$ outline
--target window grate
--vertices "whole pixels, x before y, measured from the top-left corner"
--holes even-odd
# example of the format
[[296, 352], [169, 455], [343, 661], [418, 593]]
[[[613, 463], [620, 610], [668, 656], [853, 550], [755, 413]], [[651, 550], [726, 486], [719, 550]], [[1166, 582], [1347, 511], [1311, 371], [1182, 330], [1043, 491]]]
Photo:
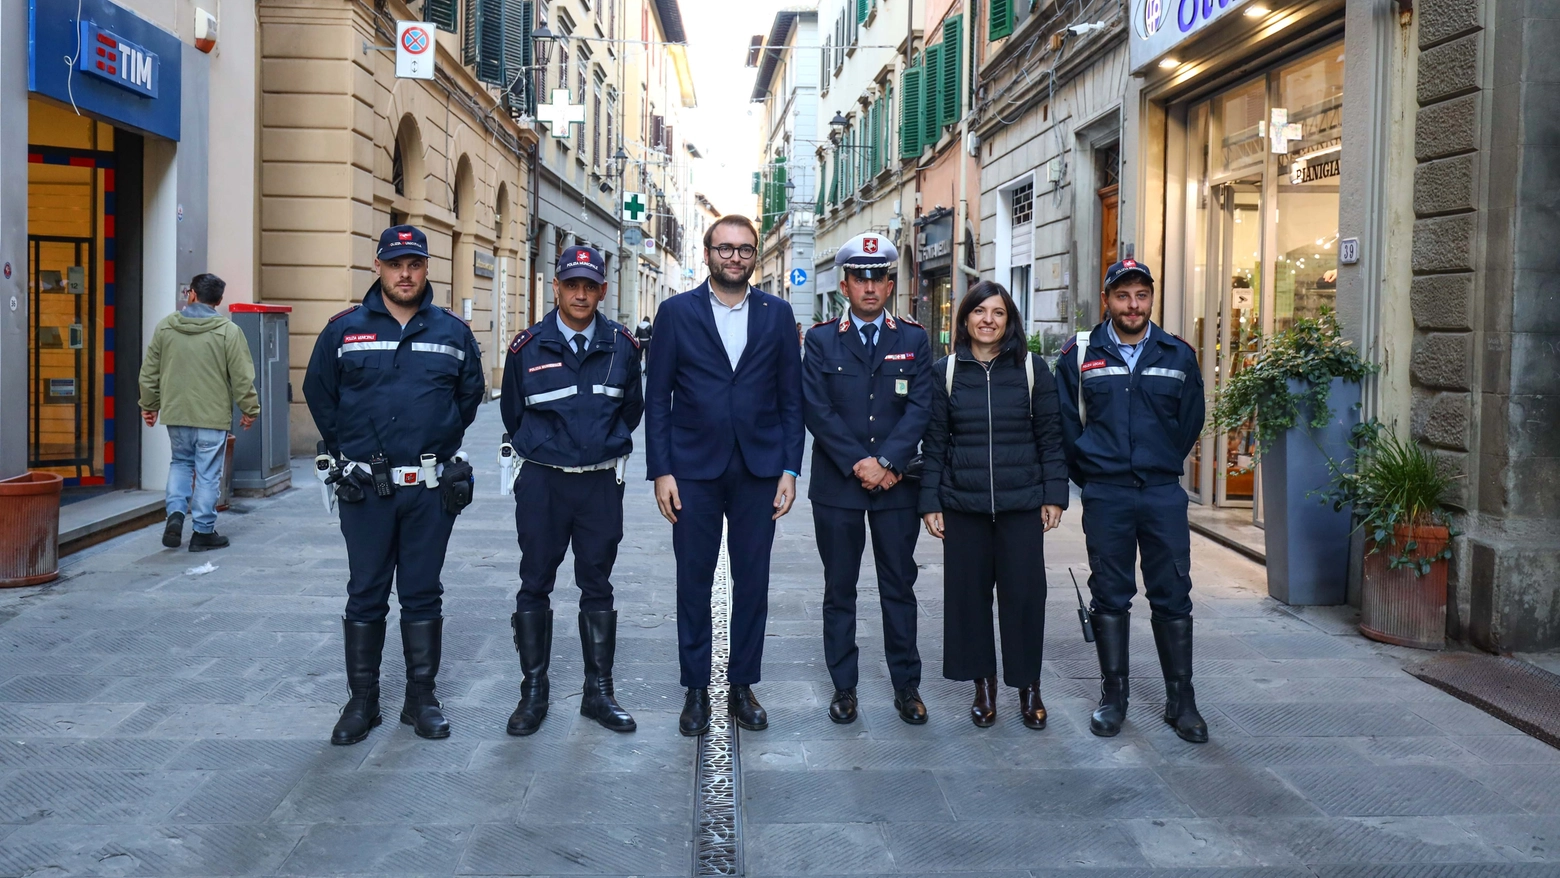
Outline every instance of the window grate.
[[1033, 218], [1033, 182], [1027, 182], [1012, 190], [1012, 222], [1014, 226], [1031, 223]]

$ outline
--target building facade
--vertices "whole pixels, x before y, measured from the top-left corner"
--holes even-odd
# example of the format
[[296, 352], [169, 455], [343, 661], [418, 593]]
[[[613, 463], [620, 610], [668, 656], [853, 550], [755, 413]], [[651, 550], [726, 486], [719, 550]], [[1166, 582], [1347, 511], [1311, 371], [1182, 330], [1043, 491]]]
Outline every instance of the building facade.
[[814, 255], [815, 206], [818, 201], [817, 149], [825, 142], [819, 132], [818, 78], [820, 74], [818, 22], [816, 10], [800, 9], [779, 11], [770, 30], [749, 58], [757, 72], [751, 100], [761, 106], [763, 143], [753, 189], [760, 202], [761, 257], [752, 283], [791, 302], [799, 320], [823, 319], [826, 304], [819, 298]]
[[256, 38], [253, 3], [229, 2], [219, 23], [216, 4], [89, 0], [67, 5], [34, 0], [0, 1], [0, 357], [0, 369], [17, 379], [0, 383], [0, 479], [39, 469], [64, 476], [67, 499], [110, 489], [160, 488], [166, 481], [169, 452], [166, 430], [146, 428], [139, 418], [137, 380], [144, 343], [158, 322], [182, 304], [182, 293], [193, 275], [209, 270], [225, 277], [229, 303], [256, 299]]

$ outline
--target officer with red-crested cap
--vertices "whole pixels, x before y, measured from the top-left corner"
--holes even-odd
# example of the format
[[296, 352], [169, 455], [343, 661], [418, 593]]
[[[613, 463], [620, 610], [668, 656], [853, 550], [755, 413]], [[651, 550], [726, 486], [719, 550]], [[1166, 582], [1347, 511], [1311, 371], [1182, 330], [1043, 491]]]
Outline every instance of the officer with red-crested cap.
[[522, 553], [512, 632], [523, 675], [520, 700], [507, 725], [507, 733], [521, 737], [536, 732], [547, 714], [550, 688], [548, 676], [553, 628], [550, 601], [557, 570], [572, 545], [575, 562], [575, 580], [580, 589], [578, 625], [585, 671], [580, 713], [613, 731], [634, 732], [636, 721], [615, 700], [613, 676], [617, 619], [610, 578], [623, 534], [624, 467], [633, 447], [631, 436], [644, 412], [639, 345], [631, 331], [597, 312], [606, 291], [605, 263], [600, 251], [588, 246], [568, 246], [558, 258], [553, 289], [557, 308], [514, 338], [505, 364], [501, 400], [502, 419], [519, 468], [512, 484], [518, 540]]
[[1090, 563], [1091, 619], [1102, 675], [1101, 700], [1089, 727], [1098, 736], [1119, 734], [1128, 704], [1129, 607], [1136, 590], [1133, 561], [1140, 549], [1145, 592], [1152, 611], [1151, 625], [1167, 690], [1164, 718], [1182, 739], [1199, 744], [1208, 740], [1206, 724], [1197, 709], [1192, 684], [1192, 617], [1188, 497], [1180, 482], [1185, 461], [1201, 434], [1205, 415], [1203, 380], [1194, 349], [1151, 321], [1155, 282], [1148, 266], [1128, 257], [1107, 269], [1101, 300], [1107, 319], [1065, 344], [1055, 372], [1062, 409], [1063, 443], [1071, 479], [1082, 488], [1082, 520]]
[[442, 566], [456, 515], [471, 498], [471, 466], [457, 457], [467, 427], [474, 421], [484, 392], [481, 352], [466, 322], [432, 303], [434, 290], [427, 279], [429, 257], [425, 235], [414, 226], [399, 225], [382, 232], [374, 263], [378, 276], [359, 304], [334, 316], [319, 335], [302, 386], [332, 472], [342, 475], [335, 488], [349, 561], [348, 599], [343, 619], [347, 676], [351, 697], [332, 733], [332, 744], [361, 742], [379, 722], [379, 673], [392, 580], [401, 606], [400, 626], [407, 671], [406, 702], [399, 718], [424, 738], [447, 738], [450, 730], [434, 692], [442, 648]]
[[816, 325], [806, 333], [803, 366], [804, 418], [815, 440], [809, 489], [818, 548], [824, 567], [823, 627], [825, 657], [835, 689], [828, 714], [835, 723], [851, 724], [858, 716], [857, 580], [870, 524], [884, 629], [884, 647], [896, 709], [903, 722], [926, 723], [926, 708], [918, 692], [922, 667], [916, 643], [917, 605], [914, 590], [918, 569], [913, 556], [920, 528], [917, 512], [918, 481], [905, 482], [930, 418], [932, 353], [927, 332], [911, 319], [890, 314], [898, 252], [886, 234], [870, 232], [850, 239], [835, 255], [841, 289], [849, 304], [848, 313]]

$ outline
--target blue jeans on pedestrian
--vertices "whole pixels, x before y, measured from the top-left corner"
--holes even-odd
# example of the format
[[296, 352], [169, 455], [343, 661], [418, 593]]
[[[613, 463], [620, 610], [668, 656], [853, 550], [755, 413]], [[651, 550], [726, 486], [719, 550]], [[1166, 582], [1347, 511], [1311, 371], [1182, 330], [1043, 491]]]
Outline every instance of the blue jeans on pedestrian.
[[228, 432], [224, 430], [181, 426], [168, 426], [172, 449], [172, 458], [166, 490], [165, 505], [166, 515], [177, 513], [189, 515], [193, 504], [193, 532], [213, 533], [216, 521], [216, 506], [219, 496], [224, 454]]

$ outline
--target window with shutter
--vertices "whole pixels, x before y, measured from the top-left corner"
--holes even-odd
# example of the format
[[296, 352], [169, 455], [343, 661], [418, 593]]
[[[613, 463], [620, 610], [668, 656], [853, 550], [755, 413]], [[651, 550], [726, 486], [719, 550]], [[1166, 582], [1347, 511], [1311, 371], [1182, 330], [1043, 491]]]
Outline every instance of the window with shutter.
[[591, 168], [599, 168], [601, 163], [601, 98], [599, 84], [592, 98], [592, 113], [591, 134], [592, 138], [591, 155]]
[[864, 23], [869, 15], [871, 7], [871, 0], [856, 0], [856, 18], [858, 23]]
[[472, 0], [468, 5], [467, 34], [475, 49], [473, 66], [476, 77], [483, 82], [501, 86], [504, 81], [505, 27], [504, 9], [501, 0]]
[[922, 92], [923, 90], [921, 120], [923, 125], [921, 137], [924, 145], [935, 147], [940, 135], [941, 73], [942, 45], [929, 46], [925, 51], [923, 61]]
[[569, 50], [560, 40], [557, 47], [558, 59], [558, 88], [564, 90], [569, 89], [569, 73], [568, 64]]
[[457, 0], [424, 0], [423, 9], [423, 20], [433, 24], [438, 29], [453, 33], [458, 33], [457, 27], [458, 7]]
[[761, 182], [762, 176], [761, 172], [755, 171], [752, 175], [752, 194], [759, 195], [761, 191]]
[[462, 0], [461, 15], [464, 25], [460, 35], [461, 41], [462, 65], [469, 67], [475, 67], [477, 60], [477, 23], [478, 19], [477, 8], [478, 0]]
[[941, 101], [939, 112], [940, 123], [955, 124], [962, 113], [962, 29], [962, 16], [952, 16], [943, 23]]
[[668, 155], [672, 154], [675, 148], [675, 140], [673, 126], [665, 125], [663, 136], [664, 150]]
[[911, 67], [904, 70], [901, 76], [900, 99], [899, 154], [900, 158], [915, 158], [921, 154], [921, 125], [919, 116], [922, 70], [918, 67]]
[[1014, 27], [1014, 9], [1012, 0], [989, 0], [989, 16], [988, 39], [995, 40], [1012, 35]]
[[776, 164], [774, 173], [776, 206], [776, 214], [782, 216], [788, 211], [789, 207], [785, 185], [787, 181], [787, 175], [784, 157], [778, 157], [774, 160]]

